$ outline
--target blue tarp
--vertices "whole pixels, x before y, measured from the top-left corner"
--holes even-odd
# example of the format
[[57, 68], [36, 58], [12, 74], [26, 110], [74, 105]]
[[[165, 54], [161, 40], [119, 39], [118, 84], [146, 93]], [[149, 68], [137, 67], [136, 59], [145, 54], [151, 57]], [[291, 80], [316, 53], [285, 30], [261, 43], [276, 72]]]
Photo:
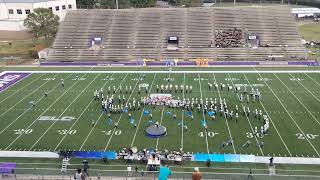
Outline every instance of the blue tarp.
[[193, 161], [197, 161], [204, 162], [209, 160], [213, 162], [254, 162], [255, 160], [255, 156], [253, 155], [249, 155], [231, 154], [211, 154], [197, 153], [193, 155]]
[[80, 158], [97, 159], [107, 158], [110, 159], [116, 159], [117, 155], [116, 156], [116, 152], [112, 151], [99, 152], [93, 151], [76, 151], [74, 152], [73, 152], [71, 156], [76, 158]]

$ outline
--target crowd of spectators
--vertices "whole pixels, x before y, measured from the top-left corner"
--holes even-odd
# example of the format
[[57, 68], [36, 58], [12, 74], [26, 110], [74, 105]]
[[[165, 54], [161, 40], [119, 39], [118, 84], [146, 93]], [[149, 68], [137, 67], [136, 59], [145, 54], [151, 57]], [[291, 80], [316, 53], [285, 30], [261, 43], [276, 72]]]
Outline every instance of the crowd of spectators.
[[221, 29], [215, 31], [215, 47], [220, 48], [230, 48], [239, 47], [243, 47], [244, 43], [243, 37], [243, 33], [241, 29], [234, 28], [232, 29], [221, 30]]

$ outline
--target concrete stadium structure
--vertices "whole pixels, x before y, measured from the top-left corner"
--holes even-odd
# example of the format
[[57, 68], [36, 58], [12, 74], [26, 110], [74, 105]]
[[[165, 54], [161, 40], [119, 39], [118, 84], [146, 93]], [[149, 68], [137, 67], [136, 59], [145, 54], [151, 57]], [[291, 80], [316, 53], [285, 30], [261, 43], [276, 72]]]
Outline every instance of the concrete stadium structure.
[[59, 16], [62, 22], [64, 18], [67, 13], [67, 11], [76, 9], [76, 0], [0, 0], [0, 30], [13, 31], [19, 31], [27, 29], [25, 28], [23, 24], [23, 20], [26, 18], [28, 14], [33, 12], [34, 9], [39, 8], [46, 8], [51, 9], [54, 14]]
[[[106, 10], [82, 10], [70, 11], [61, 25], [58, 33], [49, 54], [48, 61], [106, 61], [132, 61], [140, 59], [151, 59], [157, 61], [162, 61], [168, 59], [178, 59], [186, 61], [202, 58], [221, 61], [228, 60], [256, 60], [260, 61], [269, 60], [273, 56], [272, 60], [304, 60], [307, 52], [301, 43], [301, 39], [297, 32], [297, 26], [289, 6], [277, 6], [224, 7], [216, 8], [158, 8], [136, 9]], [[243, 33], [243, 39], [246, 40], [248, 35], [253, 34], [258, 35], [261, 45], [257, 48], [250, 48], [246, 44], [240, 47], [228, 48], [218, 48], [211, 43], [216, 41], [215, 34], [216, 30], [234, 29], [233, 28], [241, 29]], [[172, 36], [179, 38], [178, 49], [171, 50], [167, 48], [168, 37]], [[92, 39], [98, 37], [102, 42], [97, 49], [90, 46]]]

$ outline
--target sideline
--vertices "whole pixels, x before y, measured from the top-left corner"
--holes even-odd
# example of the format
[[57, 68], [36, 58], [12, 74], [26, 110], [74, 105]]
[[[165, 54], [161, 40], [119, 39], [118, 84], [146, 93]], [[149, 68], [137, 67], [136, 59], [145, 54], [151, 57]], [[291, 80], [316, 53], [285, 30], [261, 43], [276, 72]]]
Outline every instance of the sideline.
[[[116, 70], [110, 71], [103, 70], [95, 71], [91, 71], [87, 70], [83, 71], [69, 71], [71, 70], [65, 71], [61, 70], [57, 71], [44, 71], [46, 70], [38, 71], [28, 70], [26, 71], [3, 71], [0, 75], [2, 74], [9, 73], [46, 73], [46, 74], [51, 73], [58, 73], [56, 74], [63, 73], [85, 73], [89, 74], [100, 73], [108, 74], [117, 73], [119, 74], [124, 73], [130, 73], [134, 74], [135, 73], [139, 74], [143, 71], [143, 73], [147, 74], [160, 73], [158, 74], [163, 73], [167, 74], [169, 70], [165, 70], [151, 71], [138, 70], [132, 71], [125, 71], [121, 70], [117, 71]], [[255, 70], [250, 70], [242, 71], [244, 70], [236, 71], [229, 71], [225, 70], [221, 71], [206, 71], [200, 70], [188, 71], [174, 71], [174, 70], [170, 72], [173, 73], [179, 74], [190, 73], [196, 73], [207, 74], [211, 73], [222, 74], [230, 73], [234, 74], [241, 73], [250, 73], [254, 74], [259, 73], [266, 73], [268, 74], [279, 73], [320, 73], [320, 70], [259, 70], [253, 71]]]

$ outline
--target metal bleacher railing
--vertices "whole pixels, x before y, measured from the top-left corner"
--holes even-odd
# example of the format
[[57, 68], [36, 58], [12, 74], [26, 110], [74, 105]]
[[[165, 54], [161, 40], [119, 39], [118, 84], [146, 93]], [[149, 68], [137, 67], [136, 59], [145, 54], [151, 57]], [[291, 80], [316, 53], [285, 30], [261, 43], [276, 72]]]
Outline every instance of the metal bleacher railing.
[[[87, 180], [158, 180], [158, 172], [138, 171], [140, 172], [129, 172], [125, 170], [97, 170], [89, 169], [89, 176], [86, 177]], [[13, 179], [20, 180], [58, 180], [74, 180], [74, 174], [75, 170], [70, 170], [65, 174], [58, 174], [60, 173], [59, 169], [51, 169], [49, 174], [44, 174], [49, 172], [41, 172], [36, 169], [29, 168], [29, 170], [23, 169], [24, 174], [20, 174], [16, 173], [14, 174], [2, 175], [1, 179], [5, 179], [9, 180]], [[282, 180], [289, 179], [293, 180], [304, 179], [310, 179], [319, 178], [320, 176], [316, 175], [301, 175], [301, 172], [292, 172], [288, 171], [276, 174], [270, 174], [268, 171], [260, 170], [253, 171], [253, 175], [254, 179], [271, 180], [277, 179], [278, 180]], [[247, 179], [248, 173], [244, 171], [242, 172], [234, 172], [230, 171], [228, 172], [224, 172], [218, 169], [216, 172], [201, 172], [203, 180], [226, 179], [233, 179], [237, 180], [243, 179]], [[173, 172], [169, 179], [174, 180], [189, 180], [192, 176], [192, 172]]]

